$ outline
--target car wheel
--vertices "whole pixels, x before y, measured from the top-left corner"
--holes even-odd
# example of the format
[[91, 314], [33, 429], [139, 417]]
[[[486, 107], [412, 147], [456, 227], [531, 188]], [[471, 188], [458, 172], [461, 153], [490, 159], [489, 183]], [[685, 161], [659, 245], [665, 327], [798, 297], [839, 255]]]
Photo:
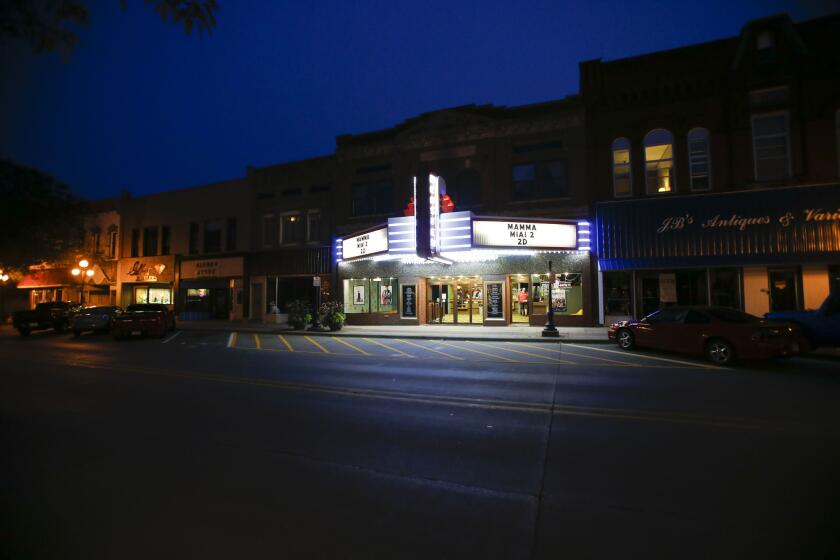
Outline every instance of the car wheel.
[[625, 350], [630, 350], [634, 348], [635, 344], [635, 338], [633, 332], [625, 328], [618, 331], [617, 336], [618, 343], [621, 348]]
[[735, 358], [735, 354], [734, 347], [728, 341], [721, 339], [713, 339], [706, 344], [706, 355], [709, 360], [718, 365], [726, 365], [731, 363]]

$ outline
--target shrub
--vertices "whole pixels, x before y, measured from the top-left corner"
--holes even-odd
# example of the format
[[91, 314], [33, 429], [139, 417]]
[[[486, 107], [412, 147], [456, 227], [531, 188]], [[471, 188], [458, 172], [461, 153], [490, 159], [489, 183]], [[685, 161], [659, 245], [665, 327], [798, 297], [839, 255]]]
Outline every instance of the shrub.
[[335, 301], [329, 301], [322, 303], [319, 311], [322, 318], [322, 323], [332, 331], [336, 331], [341, 329], [346, 319], [346, 316], [343, 311], [343, 306], [341, 302]]
[[287, 307], [288, 311], [288, 324], [294, 329], [299, 330], [305, 328], [312, 320], [312, 316], [310, 312], [310, 305], [308, 302], [300, 300], [295, 300], [288, 303]]

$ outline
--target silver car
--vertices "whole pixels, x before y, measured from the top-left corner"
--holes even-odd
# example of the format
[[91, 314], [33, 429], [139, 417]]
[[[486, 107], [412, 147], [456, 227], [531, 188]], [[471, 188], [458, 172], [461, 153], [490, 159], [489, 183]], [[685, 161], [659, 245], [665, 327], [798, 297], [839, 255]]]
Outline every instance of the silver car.
[[87, 307], [73, 317], [71, 325], [72, 330], [75, 336], [80, 336], [84, 331], [105, 332], [110, 330], [113, 318], [122, 313], [122, 309], [117, 306], [98, 306], [94, 307]]

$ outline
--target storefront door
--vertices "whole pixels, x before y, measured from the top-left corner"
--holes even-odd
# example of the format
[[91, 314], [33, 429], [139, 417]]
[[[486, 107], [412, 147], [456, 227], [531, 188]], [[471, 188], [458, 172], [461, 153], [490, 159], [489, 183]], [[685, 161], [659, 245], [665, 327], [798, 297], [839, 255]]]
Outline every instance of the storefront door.
[[801, 308], [800, 302], [801, 300], [800, 294], [799, 273], [798, 269], [792, 268], [787, 268], [783, 269], [769, 269], [768, 273], [770, 288], [770, 308], [771, 312], [796, 310]]
[[476, 277], [462, 280], [442, 282], [428, 282], [427, 321], [432, 324], [482, 324], [484, 311], [482, 284], [481, 279]]

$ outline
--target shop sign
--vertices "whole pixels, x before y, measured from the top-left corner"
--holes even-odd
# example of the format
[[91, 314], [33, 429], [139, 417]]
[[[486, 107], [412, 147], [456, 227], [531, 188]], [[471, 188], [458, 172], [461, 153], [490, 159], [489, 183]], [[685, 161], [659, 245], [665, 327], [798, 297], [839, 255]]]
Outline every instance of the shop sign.
[[577, 250], [577, 226], [573, 223], [541, 222], [533, 221], [473, 220], [473, 247], [507, 247], [537, 249], [552, 249]]
[[342, 252], [341, 259], [346, 261], [356, 258], [360, 258], [387, 252], [388, 250], [388, 240], [387, 227], [384, 227], [370, 231], [348, 238], [342, 239]]
[[416, 285], [402, 285], [401, 289], [402, 291], [402, 317], [407, 318], [417, 318], [416, 305]]
[[130, 259], [124, 259], [121, 264], [121, 274], [122, 282], [127, 283], [152, 282], [172, 282], [174, 278], [173, 266], [174, 258], [172, 257], [161, 259], [161, 257], [141, 257]]
[[235, 258], [228, 258], [185, 261], [181, 262], [181, 279], [188, 279], [238, 277], [243, 275], [243, 257], [237, 257]]
[[487, 282], [487, 302], [486, 306], [487, 312], [487, 319], [498, 320], [504, 320], [503, 285], [501, 282]]

